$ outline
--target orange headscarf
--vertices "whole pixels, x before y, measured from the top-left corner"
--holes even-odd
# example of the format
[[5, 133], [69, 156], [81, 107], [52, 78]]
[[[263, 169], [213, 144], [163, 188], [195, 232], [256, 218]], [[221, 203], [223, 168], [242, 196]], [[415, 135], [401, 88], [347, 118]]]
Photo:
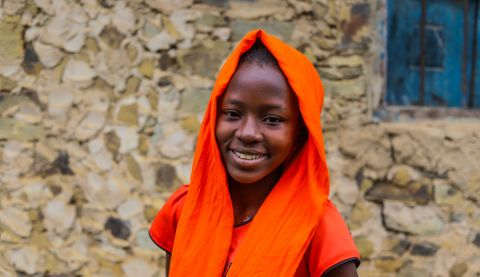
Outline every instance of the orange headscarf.
[[324, 93], [320, 79], [314, 67], [303, 54], [274, 37], [261, 30], [255, 30], [247, 34], [228, 58], [219, 73], [206, 110], [196, 147], [190, 185], [184, 207], [180, 217], [175, 237], [169, 276], [221, 276], [226, 264], [233, 228], [233, 210], [228, 188], [226, 174], [215, 138], [217, 107], [217, 100], [225, 90], [236, 69], [240, 56], [244, 53], [259, 39], [274, 56], [298, 99], [300, 110], [309, 133], [309, 138], [294, 160], [285, 171], [258, 211], [228, 273], [228, 276], [293, 276], [311, 240], [322, 217], [329, 190], [329, 181], [325, 155], [320, 117]]

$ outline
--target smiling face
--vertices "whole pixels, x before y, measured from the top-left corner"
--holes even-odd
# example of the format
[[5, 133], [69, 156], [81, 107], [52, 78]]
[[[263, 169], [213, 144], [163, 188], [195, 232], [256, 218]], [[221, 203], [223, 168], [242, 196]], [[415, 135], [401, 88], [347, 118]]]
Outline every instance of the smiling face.
[[270, 180], [276, 180], [280, 173], [281, 165], [292, 155], [299, 132], [300, 113], [297, 100], [284, 75], [276, 68], [266, 65], [261, 66], [256, 63], [244, 62], [237, 69], [219, 102], [216, 129], [216, 137], [227, 172], [237, 183], [250, 184]]

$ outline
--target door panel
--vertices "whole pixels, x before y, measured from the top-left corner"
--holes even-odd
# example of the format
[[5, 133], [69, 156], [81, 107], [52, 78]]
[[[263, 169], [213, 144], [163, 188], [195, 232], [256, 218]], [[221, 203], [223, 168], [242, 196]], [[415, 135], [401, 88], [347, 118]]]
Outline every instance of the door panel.
[[[458, 107], [466, 107], [468, 103], [468, 94], [470, 82], [470, 72], [472, 63], [476, 62], [478, 67], [478, 54], [476, 60], [472, 59], [473, 24], [475, 17], [475, 1], [471, 0], [468, 12], [468, 22], [464, 22], [464, 1], [446, 0], [427, 0], [426, 4], [425, 51], [424, 55], [425, 61], [425, 84], [424, 105], [433, 106]], [[420, 58], [421, 54], [420, 47], [420, 24], [422, 9], [422, 0], [389, 0], [388, 5], [388, 33], [387, 48], [388, 54], [387, 93], [386, 102], [391, 105], [420, 105]], [[467, 91], [463, 89], [464, 81], [463, 58], [464, 42], [464, 29], [466, 23], [469, 31], [467, 70]], [[479, 84], [478, 78], [476, 78], [475, 85], [477, 93]], [[478, 96], [476, 95], [476, 105], [478, 106]]]

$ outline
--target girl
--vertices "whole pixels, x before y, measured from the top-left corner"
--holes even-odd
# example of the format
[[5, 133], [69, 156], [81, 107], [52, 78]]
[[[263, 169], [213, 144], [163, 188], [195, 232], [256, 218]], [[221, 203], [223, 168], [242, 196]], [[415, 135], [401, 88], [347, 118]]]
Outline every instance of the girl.
[[156, 244], [167, 252], [167, 273], [171, 276], [357, 276], [355, 266], [359, 265], [359, 255], [348, 230], [336, 208], [328, 199], [329, 181], [324, 149], [320, 116], [324, 92], [316, 70], [303, 54], [261, 30], [256, 30], [247, 34], [228, 58], [218, 75], [203, 121], [195, 152], [190, 185], [181, 187], [170, 198], [157, 215], [150, 230], [150, 236]]

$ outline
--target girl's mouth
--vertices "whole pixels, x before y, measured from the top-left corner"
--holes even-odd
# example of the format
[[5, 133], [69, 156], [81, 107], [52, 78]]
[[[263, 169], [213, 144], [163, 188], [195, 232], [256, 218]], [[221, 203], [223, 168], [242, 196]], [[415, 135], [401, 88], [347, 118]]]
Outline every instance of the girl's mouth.
[[259, 152], [255, 153], [250, 152], [250, 153], [237, 150], [230, 150], [229, 152], [231, 157], [231, 161], [237, 166], [241, 168], [251, 170], [263, 164], [267, 157], [267, 155], [266, 154], [258, 153]]
[[234, 155], [243, 160], [256, 160], [261, 158], [266, 155], [260, 154], [254, 154], [241, 152], [233, 150], [231, 151], [235, 154]]

